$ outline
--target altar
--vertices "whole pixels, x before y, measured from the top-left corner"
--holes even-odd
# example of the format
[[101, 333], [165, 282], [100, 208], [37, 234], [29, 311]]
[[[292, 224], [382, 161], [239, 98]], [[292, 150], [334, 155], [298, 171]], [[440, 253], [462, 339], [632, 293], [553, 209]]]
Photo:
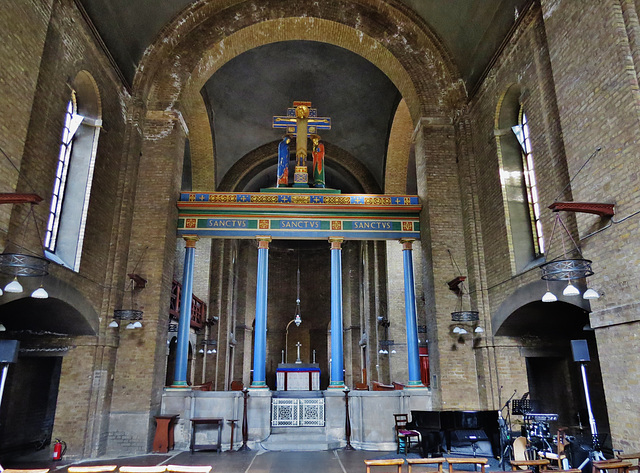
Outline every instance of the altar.
[[276, 382], [278, 391], [315, 391], [320, 389], [320, 371], [319, 364], [315, 363], [279, 363], [276, 372]]

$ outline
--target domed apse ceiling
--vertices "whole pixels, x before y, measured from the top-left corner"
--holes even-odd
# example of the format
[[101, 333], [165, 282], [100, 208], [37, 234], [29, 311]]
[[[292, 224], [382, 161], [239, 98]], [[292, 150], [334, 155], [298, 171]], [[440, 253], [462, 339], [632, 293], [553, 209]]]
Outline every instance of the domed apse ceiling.
[[[401, 97], [393, 83], [373, 64], [346, 49], [324, 43], [305, 41], [289, 41], [269, 44], [243, 53], [221, 67], [205, 84], [203, 96], [210, 106], [213, 118], [212, 129], [214, 134], [217, 186], [235, 162], [261, 146], [281, 139], [284, 131], [271, 128], [273, 115], [286, 115], [286, 110], [295, 100], [310, 101], [320, 116], [331, 118], [332, 128], [321, 133], [322, 141], [336, 145], [363, 163], [380, 187], [384, 188], [384, 168], [388, 137], [395, 110]], [[338, 182], [332, 182], [328, 173], [327, 187], [341, 188]], [[273, 177], [271, 185], [275, 185], [275, 168], [270, 168]], [[265, 176], [260, 185], [268, 183], [269, 179]], [[347, 193], [353, 189], [342, 189]]]

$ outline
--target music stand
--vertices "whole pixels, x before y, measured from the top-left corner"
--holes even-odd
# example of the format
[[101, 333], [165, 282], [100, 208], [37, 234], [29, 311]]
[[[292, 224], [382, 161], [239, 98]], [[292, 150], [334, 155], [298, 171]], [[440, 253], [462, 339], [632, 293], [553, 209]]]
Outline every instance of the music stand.
[[512, 402], [512, 413], [515, 415], [525, 415], [533, 410], [532, 401], [529, 399], [514, 399]]

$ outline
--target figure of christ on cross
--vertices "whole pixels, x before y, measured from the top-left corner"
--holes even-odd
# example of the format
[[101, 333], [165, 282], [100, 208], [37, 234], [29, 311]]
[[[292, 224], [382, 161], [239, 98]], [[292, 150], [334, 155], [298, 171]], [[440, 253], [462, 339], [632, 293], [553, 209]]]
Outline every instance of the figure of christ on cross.
[[287, 134], [296, 134], [296, 164], [294, 176], [294, 187], [308, 187], [308, 169], [306, 164], [307, 156], [307, 142], [308, 134], [316, 134], [318, 130], [324, 129], [328, 130], [331, 129], [331, 120], [327, 117], [317, 117], [317, 109], [310, 108], [311, 102], [294, 101], [294, 108], [288, 108], [286, 116], [277, 116], [273, 117], [273, 128], [285, 128]]

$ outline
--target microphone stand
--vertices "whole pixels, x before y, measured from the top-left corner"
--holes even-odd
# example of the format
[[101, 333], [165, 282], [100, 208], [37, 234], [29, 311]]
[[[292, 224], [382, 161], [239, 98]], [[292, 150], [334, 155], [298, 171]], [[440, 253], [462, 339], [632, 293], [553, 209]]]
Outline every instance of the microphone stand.
[[[501, 449], [502, 455], [500, 461], [500, 465], [505, 472], [507, 459], [511, 459], [512, 455], [511, 438], [512, 426], [511, 428], [510, 403], [518, 391], [515, 389], [513, 393], [504, 405], [498, 412], [499, 418]], [[507, 409], [506, 420], [502, 416], [502, 411], [506, 408]], [[500, 422], [501, 418], [504, 422]], [[506, 433], [503, 431], [506, 430]]]

